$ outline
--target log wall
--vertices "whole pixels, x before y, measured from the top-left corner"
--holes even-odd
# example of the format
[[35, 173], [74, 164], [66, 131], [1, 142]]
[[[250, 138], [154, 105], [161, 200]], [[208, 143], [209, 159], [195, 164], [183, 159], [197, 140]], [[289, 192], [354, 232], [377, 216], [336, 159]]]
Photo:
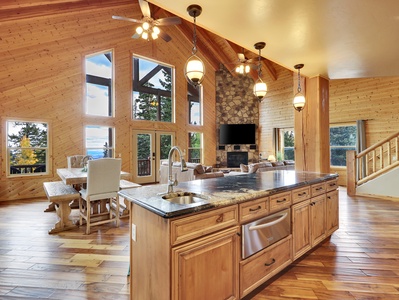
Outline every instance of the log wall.
[[[121, 154], [123, 170], [131, 172], [131, 137], [133, 129], [173, 131], [177, 134], [175, 144], [187, 149], [188, 141], [187, 131], [204, 131], [204, 163], [210, 165], [216, 161], [215, 108], [215, 72], [205, 59], [207, 73], [203, 84], [204, 100], [203, 104], [204, 126], [188, 125], [187, 83], [183, 73], [185, 61], [191, 55], [192, 45], [174, 26], [162, 27], [172, 38], [172, 42], [167, 43], [160, 39], [152, 42], [131, 39], [136, 24], [111, 19], [112, 15], [117, 15], [140, 19], [142, 14], [136, 1], [126, 0], [58, 2], [58, 7], [45, 2], [35, 7], [29, 7], [32, 2], [6, 0], [0, 8], [1, 23], [0, 30], [0, 54], [1, 58], [0, 79], [0, 112], [2, 117], [0, 151], [2, 163], [0, 186], [0, 200], [9, 200], [40, 197], [44, 196], [42, 185], [44, 181], [59, 180], [55, 170], [67, 166], [66, 156], [84, 153], [84, 125], [99, 125], [115, 127], [116, 136], [115, 153]], [[132, 60], [133, 53], [174, 66], [176, 78], [175, 90], [176, 104], [176, 123], [157, 123], [145, 121], [132, 121], [131, 116]], [[50, 162], [51, 173], [47, 176], [19, 178], [6, 178], [5, 144], [5, 118], [45, 121], [50, 122], [51, 153]], [[87, 116], [84, 112], [84, 91], [85, 85], [84, 64], [85, 56], [110, 49], [114, 51], [115, 73], [115, 117], [105, 117]]]

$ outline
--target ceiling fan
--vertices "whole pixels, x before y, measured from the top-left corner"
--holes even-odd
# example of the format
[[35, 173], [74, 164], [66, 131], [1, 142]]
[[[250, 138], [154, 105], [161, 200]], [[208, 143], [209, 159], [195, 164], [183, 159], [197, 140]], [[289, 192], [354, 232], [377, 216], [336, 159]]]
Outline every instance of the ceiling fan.
[[158, 19], [153, 19], [151, 16], [150, 7], [148, 2], [144, 0], [138, 0], [143, 17], [141, 20], [135, 19], [119, 16], [112, 16], [113, 19], [122, 20], [141, 24], [136, 29], [136, 33], [131, 37], [136, 39], [140, 37], [147, 40], [151, 38], [155, 40], [159, 36], [168, 43], [172, 38], [166, 33], [159, 30], [158, 26], [165, 26], [181, 24], [181, 19], [178, 17], [170, 17]]
[[238, 60], [237, 62], [229, 63], [227, 64], [232, 64], [236, 65], [234, 70], [236, 71], [234, 72], [241, 74], [245, 74], [249, 73], [251, 69], [256, 69], [257, 67], [257, 63], [256, 65], [257, 59], [255, 58], [250, 58], [248, 59], [245, 55], [244, 49], [242, 49], [242, 53], [237, 53]]

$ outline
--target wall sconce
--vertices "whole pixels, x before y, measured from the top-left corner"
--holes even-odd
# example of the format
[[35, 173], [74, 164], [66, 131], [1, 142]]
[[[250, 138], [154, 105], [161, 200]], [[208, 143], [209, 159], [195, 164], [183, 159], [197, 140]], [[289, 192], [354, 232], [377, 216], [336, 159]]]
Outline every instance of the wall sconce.
[[298, 64], [293, 67], [298, 70], [298, 84], [297, 93], [296, 93], [293, 101], [293, 105], [296, 111], [297, 110], [298, 112], [302, 111], [306, 103], [306, 101], [305, 96], [301, 93], [300, 76], [300, 69], [304, 67], [304, 64]]
[[194, 18], [194, 24], [193, 43], [192, 54], [186, 62], [184, 74], [188, 82], [195, 87], [200, 86], [204, 78], [205, 72], [205, 66], [201, 59], [196, 55], [197, 50], [196, 41], [196, 17], [202, 13], [202, 8], [198, 5], [190, 5], [187, 9], [188, 14]]
[[257, 97], [259, 102], [261, 102], [265, 96], [267, 92], [267, 87], [266, 83], [263, 82], [261, 78], [261, 49], [265, 48], [266, 43], [264, 42], [259, 42], [254, 45], [254, 47], [259, 51], [258, 62], [259, 60], [258, 69], [258, 78], [256, 82], [255, 83], [253, 90], [254, 95]]

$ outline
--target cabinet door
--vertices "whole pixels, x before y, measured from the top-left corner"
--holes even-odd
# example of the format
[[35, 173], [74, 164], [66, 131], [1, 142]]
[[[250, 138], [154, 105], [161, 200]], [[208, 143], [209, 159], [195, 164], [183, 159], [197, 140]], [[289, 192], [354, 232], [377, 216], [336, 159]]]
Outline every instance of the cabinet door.
[[327, 235], [331, 235], [333, 232], [339, 228], [339, 203], [338, 190], [334, 190], [334, 191], [327, 193], [326, 206], [326, 225]]
[[234, 227], [208, 236], [193, 242], [187, 243], [172, 249], [172, 280], [173, 284], [172, 291], [172, 299], [177, 300], [184, 300], [188, 299], [193, 300], [216, 299], [239, 299], [238, 278], [239, 248], [238, 227]]
[[293, 243], [292, 241], [293, 249], [293, 259], [296, 259], [311, 249], [310, 230], [310, 200], [307, 200], [292, 206], [292, 231]]
[[326, 195], [325, 194], [312, 198], [311, 199], [310, 209], [311, 231], [311, 246], [314, 246], [323, 240], [326, 236], [326, 220], [325, 216], [326, 212]]

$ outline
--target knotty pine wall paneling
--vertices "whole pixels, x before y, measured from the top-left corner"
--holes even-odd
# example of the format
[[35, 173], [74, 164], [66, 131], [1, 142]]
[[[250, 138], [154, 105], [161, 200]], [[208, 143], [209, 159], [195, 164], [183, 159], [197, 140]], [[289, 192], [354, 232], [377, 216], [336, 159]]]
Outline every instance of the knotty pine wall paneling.
[[[87, 1], [64, 2], [60, 0], [48, 5], [42, 5], [31, 2], [19, 6], [17, 0], [0, 7], [1, 24], [0, 29], [1, 42], [0, 53], [2, 60], [0, 94], [0, 111], [2, 119], [9, 118], [47, 120], [51, 121], [52, 155], [51, 159], [52, 173], [46, 176], [17, 178], [5, 178], [5, 130], [3, 120], [1, 129], [0, 152], [2, 164], [0, 184], [0, 200], [30, 199], [44, 196], [42, 185], [44, 181], [60, 180], [55, 172], [57, 168], [66, 167], [66, 156], [84, 152], [84, 126], [89, 124], [115, 127], [116, 137], [115, 153], [122, 156], [122, 169], [131, 173], [131, 130], [136, 129], [166, 131], [176, 131], [176, 144], [186, 149], [188, 144], [187, 130], [197, 129], [203, 132], [205, 141], [204, 164], [213, 164], [216, 156], [215, 117], [215, 70], [205, 61], [207, 72], [204, 84], [204, 125], [193, 128], [188, 122], [187, 85], [183, 72], [185, 61], [191, 54], [191, 44], [172, 26], [161, 28], [172, 36], [172, 41], [167, 43], [160, 39], [152, 42], [131, 39], [136, 26], [130, 23], [112, 19], [112, 15], [118, 15], [141, 19], [141, 12], [137, 3], [131, 0]], [[175, 91], [176, 105], [176, 123], [156, 123], [145, 121], [133, 121], [131, 117], [132, 61], [133, 53], [174, 66], [176, 79]], [[84, 59], [86, 55], [104, 51], [113, 49], [115, 66], [114, 75], [115, 117], [86, 116], [84, 112]]]

